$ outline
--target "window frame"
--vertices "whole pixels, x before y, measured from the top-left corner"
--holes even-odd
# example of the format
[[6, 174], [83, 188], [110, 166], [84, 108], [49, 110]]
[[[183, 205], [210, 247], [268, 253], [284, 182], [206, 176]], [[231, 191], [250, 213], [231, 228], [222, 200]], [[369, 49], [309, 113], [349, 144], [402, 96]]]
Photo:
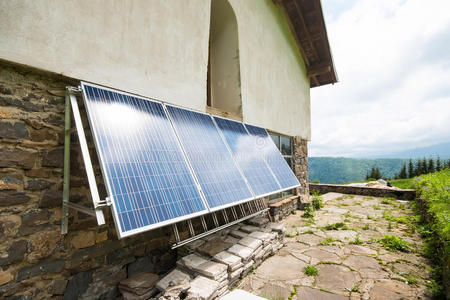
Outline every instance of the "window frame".
[[[293, 172], [294, 170], [294, 162], [293, 155], [294, 157], [293, 137], [269, 131], [268, 132], [275, 145], [280, 152], [284, 159], [289, 158], [290, 160], [290, 166]], [[270, 203], [275, 203], [289, 197], [295, 196], [295, 189], [291, 189], [289, 190], [273, 194], [268, 196], [269, 202]], [[283, 154], [282, 150], [281, 149], [282, 145], [281, 140], [282, 136], [284, 138], [288, 138], [290, 141], [290, 154]], [[277, 137], [278, 141], [278, 143], [274, 141], [274, 137]]]

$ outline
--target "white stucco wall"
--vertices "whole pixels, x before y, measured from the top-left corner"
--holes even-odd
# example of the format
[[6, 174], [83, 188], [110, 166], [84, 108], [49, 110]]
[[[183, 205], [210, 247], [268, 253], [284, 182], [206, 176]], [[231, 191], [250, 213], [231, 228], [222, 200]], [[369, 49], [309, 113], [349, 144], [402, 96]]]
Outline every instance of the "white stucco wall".
[[[210, 13], [210, 0], [128, 0], [64, 0], [22, 0], [18, 1], [0, 1], [0, 59], [19, 63], [161, 100], [198, 110], [205, 111]], [[303, 62], [285, 20], [280, 11], [271, 0], [229, 0], [237, 16], [239, 44], [243, 121], [265, 127], [276, 132], [310, 139], [309, 83]]]
[[265, 127], [273, 131], [310, 140], [311, 133], [310, 106], [310, 93], [309, 80], [306, 75], [306, 69], [294, 39], [291, 34], [287, 23], [279, 8], [270, 0], [229, 0], [236, 14], [238, 24], [241, 74], [241, 84], [243, 117], [245, 122]]
[[180, 1], [150, 0], [21, 0], [19, 1], [0, 1], [0, 58], [51, 71], [79, 79], [89, 81], [203, 111], [206, 101], [206, 80], [209, 32], [210, 0], [184, 0]]

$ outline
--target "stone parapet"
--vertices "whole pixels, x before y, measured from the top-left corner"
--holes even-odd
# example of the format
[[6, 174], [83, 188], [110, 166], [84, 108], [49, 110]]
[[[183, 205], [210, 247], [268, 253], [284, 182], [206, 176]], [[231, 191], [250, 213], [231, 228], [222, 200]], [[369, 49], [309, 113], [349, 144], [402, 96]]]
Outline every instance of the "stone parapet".
[[415, 199], [416, 191], [412, 189], [408, 189], [400, 190], [387, 188], [369, 187], [359, 187], [346, 185], [326, 184], [315, 184], [309, 183], [309, 190], [312, 192], [317, 192], [321, 194], [332, 192], [347, 194], [352, 194], [357, 195], [379, 197], [391, 197], [404, 200], [411, 200]]

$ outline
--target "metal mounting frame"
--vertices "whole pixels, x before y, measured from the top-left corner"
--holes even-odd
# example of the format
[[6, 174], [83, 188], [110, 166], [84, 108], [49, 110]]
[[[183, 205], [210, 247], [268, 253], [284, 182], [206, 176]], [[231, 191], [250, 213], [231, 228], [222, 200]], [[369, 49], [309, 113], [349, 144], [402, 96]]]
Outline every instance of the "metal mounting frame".
[[[81, 92], [81, 88], [68, 86], [66, 87], [65, 108], [65, 128], [64, 151], [64, 173], [63, 190], [62, 211], [61, 234], [65, 235], [68, 231], [68, 212], [69, 208], [74, 209], [80, 212], [96, 217], [98, 225], [105, 225], [105, 220], [102, 207], [111, 205], [108, 197], [104, 200], [100, 200], [99, 194], [86, 139], [77, 100], [76, 95]], [[71, 136], [71, 115], [73, 112], [73, 115], [79, 140], [89, 185], [94, 206], [93, 208], [83, 206], [69, 201], [70, 187], [70, 158]]]
[[[180, 247], [196, 240], [204, 237], [243, 221], [249, 219], [265, 212], [268, 212], [269, 208], [264, 204], [264, 200], [261, 198], [241, 204], [239, 204], [230, 208], [231, 212], [231, 216], [228, 216], [226, 210], [221, 210], [226, 224], [221, 225], [219, 224], [216, 213], [219, 211], [212, 212], [209, 214], [212, 218], [214, 224], [214, 228], [208, 229], [203, 215], [199, 217], [204, 231], [201, 233], [197, 234], [194, 229], [192, 223], [192, 219], [187, 220], [190, 237], [183, 240], [180, 237], [179, 230], [176, 223], [172, 224], [172, 228], [175, 239], [175, 243], [170, 247], [173, 249]], [[236, 212], [235, 207], [239, 207], [241, 211], [242, 216], [239, 218]], [[246, 214], [243, 205], [247, 205], [247, 209], [248, 213]], [[254, 207], [251, 206], [253, 203]]]

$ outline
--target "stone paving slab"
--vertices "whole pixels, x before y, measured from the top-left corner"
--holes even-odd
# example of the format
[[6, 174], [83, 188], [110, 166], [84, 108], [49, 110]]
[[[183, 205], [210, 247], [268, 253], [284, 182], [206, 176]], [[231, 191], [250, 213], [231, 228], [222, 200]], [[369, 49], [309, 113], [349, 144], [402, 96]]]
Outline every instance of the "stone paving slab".
[[262, 246], [262, 241], [258, 239], [247, 236], [249, 237], [245, 237], [240, 240], [239, 239], [239, 244], [247, 247], [250, 248], [254, 251], [261, 246]]
[[192, 297], [196, 297], [200, 300], [207, 300], [212, 299], [215, 295], [215, 293], [219, 286], [219, 283], [215, 281], [202, 276], [198, 276], [190, 283], [191, 287], [188, 291], [189, 296]]
[[231, 252], [223, 251], [213, 256], [213, 260], [214, 260], [220, 263], [227, 265], [230, 271], [234, 270], [240, 266], [242, 266], [242, 260], [240, 257], [230, 253]]
[[160, 291], [164, 291], [170, 286], [175, 286], [180, 285], [186, 282], [189, 282], [190, 278], [191, 277], [187, 274], [177, 269], [175, 269], [161, 279], [156, 285], [156, 286]]
[[251, 257], [253, 253], [253, 251], [252, 249], [245, 246], [239, 245], [241, 244], [236, 244], [229, 248], [227, 251], [233, 254], [242, 258], [245, 262], [249, 260]]
[[[286, 246], [256, 267], [255, 271], [241, 281], [238, 287], [263, 297], [265, 293], [274, 299], [285, 299], [292, 295], [292, 299], [356, 299], [360, 300], [373, 299], [431, 299], [431, 294], [426, 285], [431, 278], [427, 267], [430, 263], [420, 254], [422, 242], [417, 230], [410, 230], [410, 224], [405, 224], [385, 219], [383, 212], [387, 211], [394, 216], [400, 217], [413, 214], [410, 202], [401, 202], [394, 200], [385, 201], [381, 198], [331, 193], [323, 196], [325, 205], [321, 210], [316, 211], [313, 219], [302, 218], [303, 211], [297, 211], [284, 220], [288, 231], [276, 223], [268, 223], [266, 227], [278, 228], [286, 234], [278, 246]], [[410, 243], [411, 251], [407, 253], [385, 249], [379, 241], [385, 235], [394, 235]], [[244, 228], [247, 238], [255, 238], [265, 241], [261, 233]], [[304, 270], [309, 264], [318, 270], [318, 274], [310, 276], [306, 275]], [[341, 222], [346, 226], [340, 230], [327, 230], [326, 226]], [[293, 285], [298, 285], [294, 293]]]

